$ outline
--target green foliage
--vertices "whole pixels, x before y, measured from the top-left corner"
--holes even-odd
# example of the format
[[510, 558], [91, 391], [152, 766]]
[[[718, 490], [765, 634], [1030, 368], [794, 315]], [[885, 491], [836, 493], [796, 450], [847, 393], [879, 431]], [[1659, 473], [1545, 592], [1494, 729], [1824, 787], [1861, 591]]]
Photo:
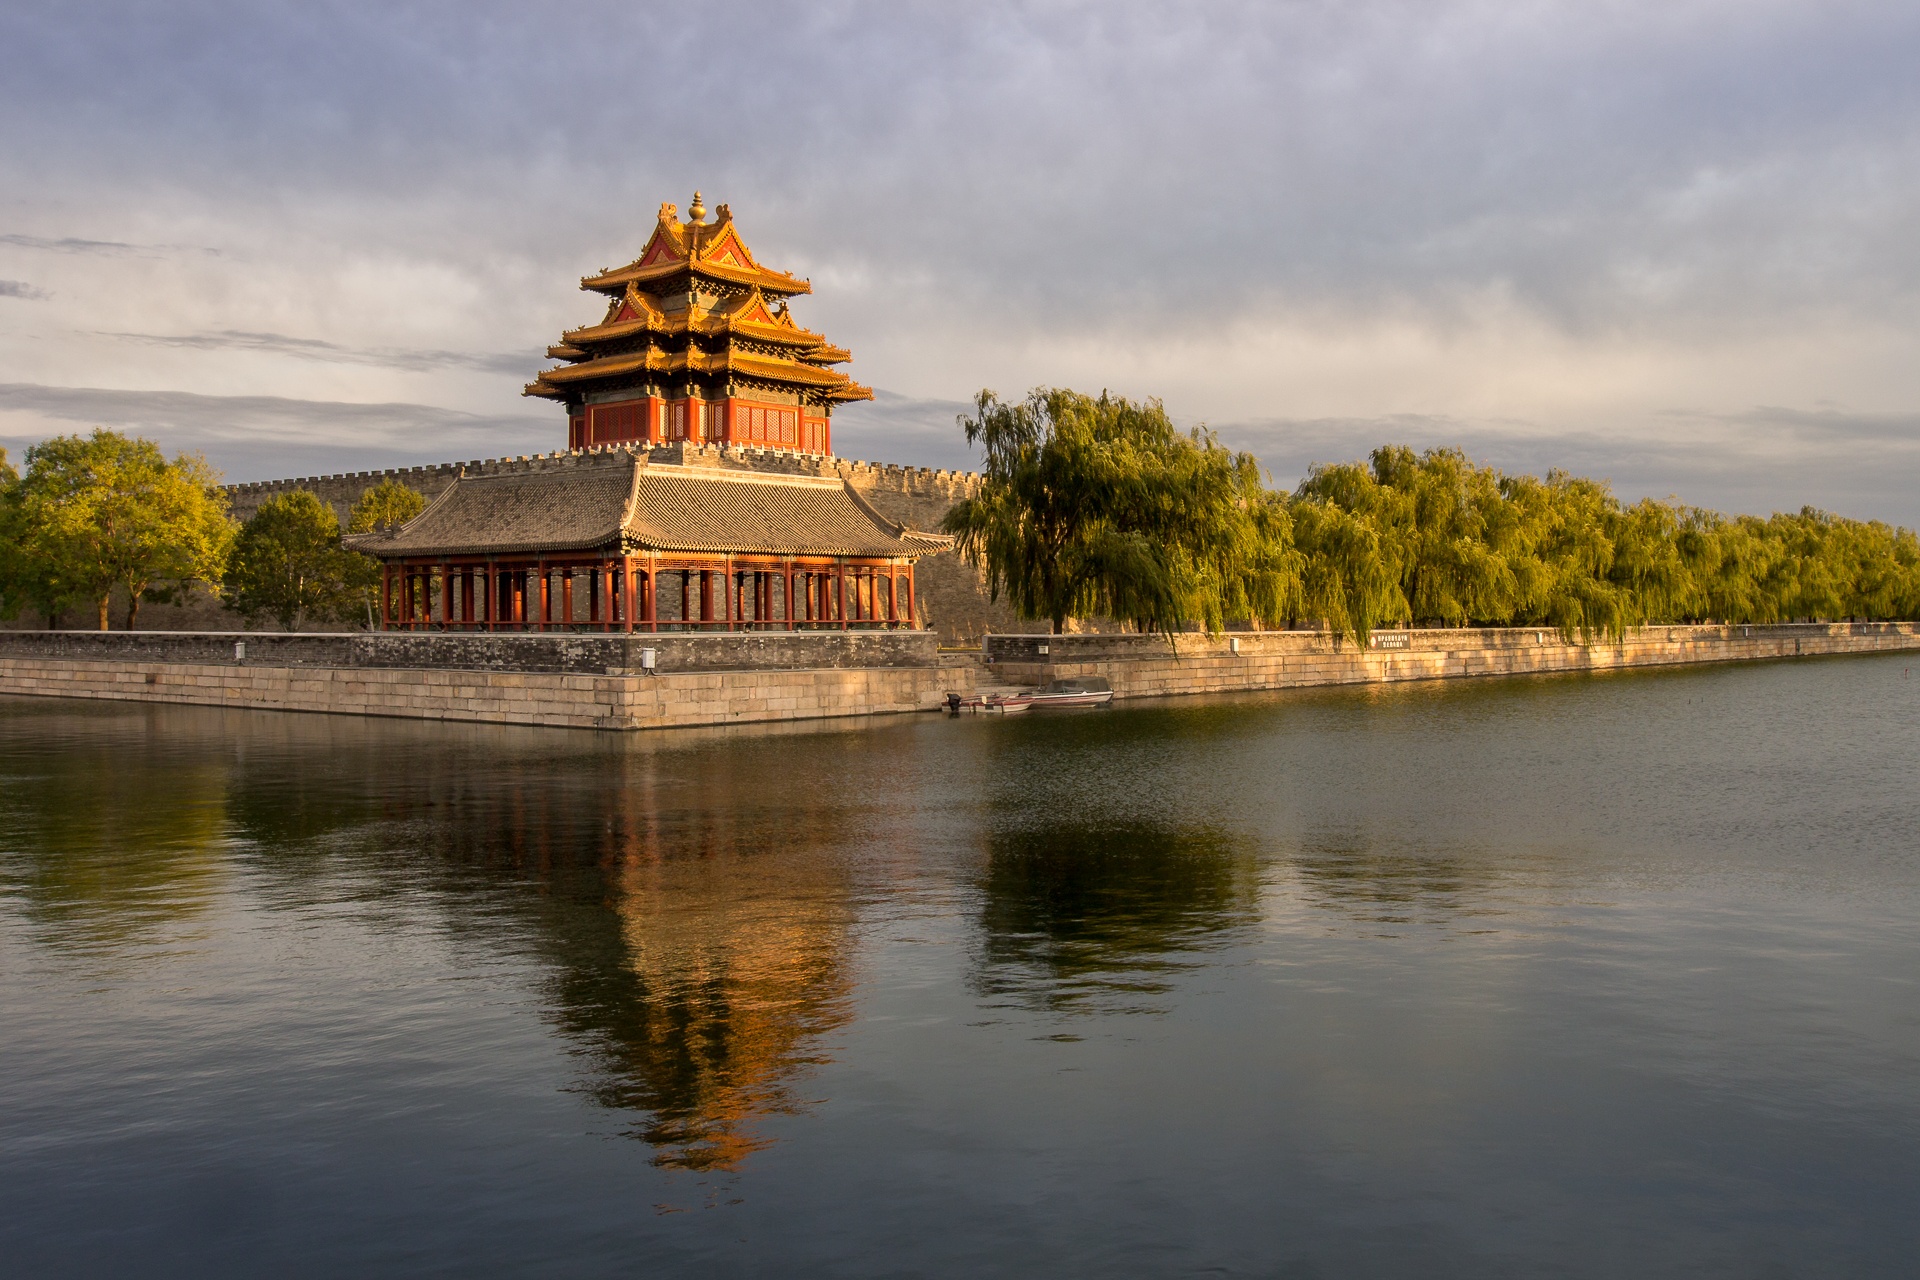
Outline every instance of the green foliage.
[[367, 489], [351, 510], [346, 532], [355, 534], [383, 530], [404, 524], [419, 514], [426, 505], [426, 498], [418, 491], [392, 480], [384, 480], [379, 484]]
[[6, 486], [5, 535], [14, 551], [14, 568], [8, 572], [7, 603], [10, 608], [31, 604], [51, 618], [77, 602], [97, 601], [99, 629], [107, 630], [111, 591], [118, 586], [129, 596], [128, 629], [136, 626], [140, 602], [177, 598], [197, 582], [218, 585], [231, 532], [218, 476], [199, 455], [181, 454], [169, 463], [153, 443], [97, 428], [90, 436], [59, 436], [28, 449], [25, 474]]
[[317, 620], [349, 620], [356, 616], [359, 602], [358, 562], [366, 558], [341, 548], [341, 532], [335, 512], [310, 492], [297, 491], [264, 502], [235, 537], [227, 574], [225, 607], [241, 616], [250, 628], [264, 615], [273, 617], [285, 631], [293, 631], [302, 618]]
[[1312, 617], [1365, 645], [1381, 625], [1414, 623], [1543, 626], [1585, 641], [1655, 622], [1763, 623], [1798, 618], [1913, 618], [1920, 613], [1920, 544], [1912, 530], [1847, 520], [1808, 508], [1796, 514], [1730, 518], [1670, 501], [1621, 504], [1605, 484], [1551, 470], [1545, 478], [1503, 475], [1455, 450], [1383, 446], [1365, 462], [1317, 466], [1291, 497], [1262, 492], [1253, 458], [1228, 452], [1203, 430], [1180, 434], [1157, 403], [1042, 389], [1013, 406], [984, 391], [963, 428], [987, 452], [980, 495], [954, 508], [944, 527], [1023, 617], [1049, 619], [1057, 633], [1067, 617], [1107, 616], [1168, 634], [1191, 625], [1217, 632], [1230, 619]]
[[[418, 491], [392, 480], [383, 480], [378, 485], [368, 488], [350, 512], [347, 532], [356, 534], [379, 531], [403, 525], [422, 512], [427, 504], [425, 496]], [[349, 553], [353, 559], [348, 578], [370, 629], [374, 626], [378, 602], [377, 597], [381, 576], [381, 564], [376, 558], [357, 553]]]
[[1004, 404], [989, 390], [978, 395], [975, 416], [960, 419], [969, 440], [984, 447], [986, 480], [978, 497], [958, 503], [942, 523], [969, 562], [985, 566], [992, 597], [1006, 596], [1022, 617], [1048, 619], [1057, 633], [1069, 616], [1109, 616], [1146, 630], [1171, 631], [1190, 621], [1217, 631], [1228, 617], [1284, 614], [1298, 588], [1298, 568], [1285, 511], [1263, 502], [1253, 458], [1229, 452], [1205, 431], [1180, 433], [1157, 401], [1137, 403], [1103, 394], [1097, 399], [1064, 390], [1040, 389], [1018, 404]]

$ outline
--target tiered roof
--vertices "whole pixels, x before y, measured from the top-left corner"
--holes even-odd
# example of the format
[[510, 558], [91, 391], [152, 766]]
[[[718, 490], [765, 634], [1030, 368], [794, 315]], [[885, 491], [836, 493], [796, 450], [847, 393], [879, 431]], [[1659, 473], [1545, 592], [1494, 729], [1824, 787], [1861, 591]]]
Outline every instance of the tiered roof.
[[524, 390], [527, 395], [575, 402], [588, 390], [615, 384], [696, 380], [707, 384], [744, 383], [796, 392], [802, 404], [826, 405], [872, 398], [873, 392], [830, 367], [850, 359], [850, 353], [792, 321], [786, 299], [812, 290], [809, 282], [759, 265], [736, 231], [727, 205], [719, 206], [710, 225], [697, 192], [684, 224], [672, 203], [661, 205], [658, 224], [638, 259], [627, 266], [581, 279], [581, 289], [609, 295], [608, 311], [601, 322], [566, 332], [547, 354], [566, 363], [542, 373]]

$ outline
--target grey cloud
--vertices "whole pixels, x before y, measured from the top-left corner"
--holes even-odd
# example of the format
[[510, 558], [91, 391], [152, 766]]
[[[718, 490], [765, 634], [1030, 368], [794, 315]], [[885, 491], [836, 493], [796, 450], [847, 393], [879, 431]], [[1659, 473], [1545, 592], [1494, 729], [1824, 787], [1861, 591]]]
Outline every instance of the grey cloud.
[[[565, 422], [559, 415], [480, 415], [409, 403], [362, 404], [254, 396], [212, 396], [181, 392], [64, 387], [0, 383], [0, 412], [48, 422], [98, 425], [151, 437], [169, 451], [200, 450], [232, 480], [254, 480], [545, 451], [565, 446]], [[31, 444], [49, 432], [26, 432], [0, 418], [0, 439], [15, 447]]]
[[[1920, 207], [1920, 81], [1908, 74], [1920, 37], [1920, 11], [1892, 0], [1835, 7], [1721, 0], [1560, 8], [1380, 0], [1351, 4], [985, 4], [970, 6], [707, 4], [667, 22], [648, 7], [580, 4], [564, 23], [522, 6], [477, 5], [485, 20], [429, 10], [331, 10], [323, 23], [271, 8], [125, 9], [114, 22], [43, 23], [0, 58], [2, 95], [57, 123], [18, 144], [58, 172], [76, 157], [139, 182], [180, 183], [270, 212], [319, 189], [382, 220], [382, 231], [461, 255], [513, 241], [521, 254], [568, 263], [637, 246], [655, 202], [702, 189], [779, 230], [781, 255], [882, 282], [895, 294], [964, 302], [995, 324], [1059, 323], [1097, 304], [1194, 316], [1280, 305], [1341, 315], [1416, 308], [1436, 324], [1494, 294], [1574, 329], [1748, 315], [1752, 304], [1900, 309], [1920, 288], [1906, 233]], [[703, 92], [705, 70], [675, 77], [676, 55], [724, 43], [734, 64], [807, 66], [804, 91], [784, 76], [737, 77], [723, 94]], [[648, 47], [646, 92], [633, 92], [620, 49]], [[107, 86], [83, 72], [104, 58], [123, 71]]]
[[530, 376], [544, 364], [536, 354], [478, 354], [454, 351], [399, 348], [352, 348], [325, 341], [269, 333], [224, 330], [185, 335], [164, 335], [107, 332], [100, 335], [144, 344], [198, 350], [233, 350], [261, 352], [327, 363], [360, 364], [423, 373], [444, 368], [468, 368], [490, 373]]
[[1508, 473], [1544, 475], [1552, 467], [1610, 482], [1622, 500], [1676, 497], [1687, 504], [1732, 513], [1767, 514], [1809, 505], [1847, 516], [1920, 527], [1920, 493], [1911, 482], [1920, 466], [1920, 416], [1797, 412], [1757, 408], [1741, 414], [1709, 415], [1675, 412], [1666, 418], [1688, 430], [1656, 435], [1556, 429], [1532, 422], [1475, 423], [1441, 416], [1404, 415], [1369, 419], [1262, 419], [1216, 424], [1223, 442], [1256, 454], [1281, 488], [1294, 488], [1314, 464], [1363, 460], [1377, 446], [1400, 443], [1415, 448], [1460, 447], [1476, 460]]
[[[29, 415], [54, 422], [99, 425], [149, 435], [170, 450], [201, 450], [237, 479], [267, 479], [285, 475], [362, 470], [368, 467], [454, 460], [479, 450], [494, 454], [545, 452], [565, 445], [565, 422], [559, 414], [475, 415], [418, 404], [361, 404], [268, 397], [212, 396], [190, 393], [0, 384], [0, 413]], [[972, 407], [962, 402], [913, 398], [879, 390], [874, 402], [845, 407], [834, 416], [835, 452], [849, 458], [965, 470], [977, 464], [954, 420]], [[42, 437], [9, 431], [0, 424], [0, 438], [22, 446]]]
[[51, 294], [22, 281], [0, 280], [0, 296], [26, 300], [44, 300], [50, 298]]
[[73, 254], [83, 254], [103, 256], [157, 256], [165, 253], [188, 250], [217, 256], [219, 251], [213, 248], [173, 244], [165, 245], [144, 245], [113, 241], [101, 241], [69, 237], [53, 238], [20, 234], [0, 234], [0, 244], [31, 249]]
[[877, 389], [875, 401], [846, 405], [835, 411], [833, 419], [834, 452], [844, 457], [957, 470], [977, 469], [979, 459], [956, 424], [956, 416], [972, 411], [972, 404], [941, 399], [913, 398]]

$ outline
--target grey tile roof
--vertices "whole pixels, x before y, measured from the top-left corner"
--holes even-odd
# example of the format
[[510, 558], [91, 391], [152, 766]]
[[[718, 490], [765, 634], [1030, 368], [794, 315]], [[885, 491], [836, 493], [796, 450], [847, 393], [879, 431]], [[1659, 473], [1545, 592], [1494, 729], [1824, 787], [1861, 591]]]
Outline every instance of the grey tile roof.
[[840, 480], [664, 466], [641, 469], [627, 531], [642, 546], [667, 551], [889, 557], [927, 554], [943, 548], [945, 541], [914, 538], [876, 512]]
[[381, 557], [453, 554], [504, 554], [610, 547], [616, 542], [632, 490], [635, 467], [631, 454], [577, 456], [576, 465], [563, 465], [572, 459], [554, 459], [551, 466], [525, 465], [499, 474], [461, 475], [414, 519], [394, 531], [346, 537], [343, 542], [354, 550]]
[[350, 548], [383, 558], [476, 554], [503, 555], [597, 551], [619, 554], [619, 548], [692, 553], [891, 557], [927, 555], [950, 546], [949, 539], [908, 531], [886, 519], [841, 480], [650, 464], [625, 449], [533, 459], [498, 474], [462, 475], [411, 522], [394, 531], [347, 537]]

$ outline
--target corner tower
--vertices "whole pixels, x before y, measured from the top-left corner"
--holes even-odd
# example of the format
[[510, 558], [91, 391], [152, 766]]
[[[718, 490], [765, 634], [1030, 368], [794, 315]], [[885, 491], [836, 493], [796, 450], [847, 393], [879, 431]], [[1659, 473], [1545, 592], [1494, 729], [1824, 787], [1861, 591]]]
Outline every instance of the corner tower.
[[569, 448], [619, 442], [716, 442], [831, 453], [831, 411], [836, 404], [873, 398], [873, 392], [830, 367], [848, 361], [851, 353], [794, 324], [787, 299], [811, 291], [810, 282], [758, 265], [733, 225], [728, 205], [720, 205], [711, 224], [697, 192], [683, 224], [674, 204], [662, 204], [655, 230], [638, 259], [627, 266], [582, 279], [580, 288], [609, 296], [606, 316], [600, 323], [565, 332], [547, 355], [565, 363], [539, 374], [523, 394], [564, 402], [569, 416]]

